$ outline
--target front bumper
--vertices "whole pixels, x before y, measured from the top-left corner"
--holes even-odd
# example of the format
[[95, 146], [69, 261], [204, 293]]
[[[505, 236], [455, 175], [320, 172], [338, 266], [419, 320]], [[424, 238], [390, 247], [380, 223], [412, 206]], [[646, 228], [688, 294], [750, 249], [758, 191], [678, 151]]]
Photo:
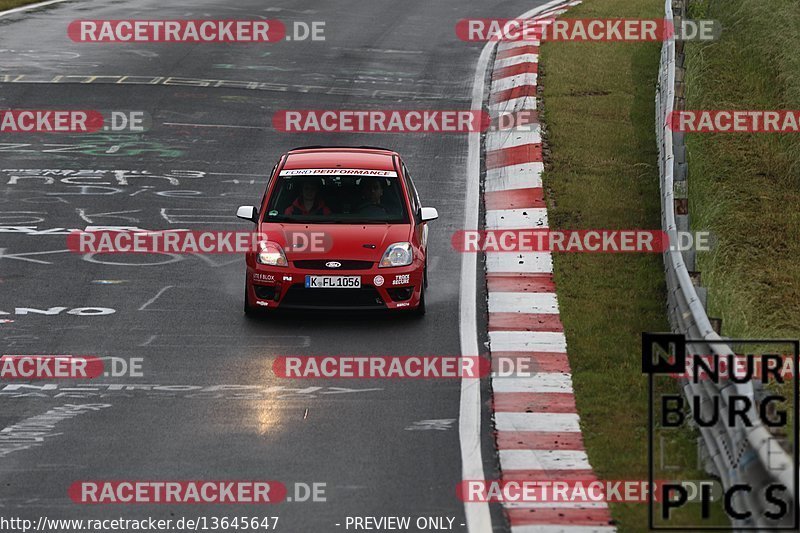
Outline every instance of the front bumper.
[[[250, 301], [259, 307], [268, 308], [317, 310], [392, 310], [413, 309], [419, 306], [422, 289], [424, 264], [418, 260], [411, 265], [404, 267], [349, 270], [312, 269], [298, 268], [292, 263], [287, 267], [270, 267], [256, 263], [247, 265], [247, 289]], [[305, 288], [306, 275], [331, 276], [358, 276], [361, 280], [361, 288]]]

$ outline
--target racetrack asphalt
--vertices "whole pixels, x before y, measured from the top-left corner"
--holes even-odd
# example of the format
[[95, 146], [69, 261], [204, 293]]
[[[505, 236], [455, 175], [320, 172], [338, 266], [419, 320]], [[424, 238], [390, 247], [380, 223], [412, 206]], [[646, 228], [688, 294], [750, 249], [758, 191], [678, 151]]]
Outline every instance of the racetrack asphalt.
[[[83, 230], [88, 225], [121, 225], [155, 229], [250, 229], [234, 217], [237, 205], [259, 203], [270, 170], [282, 152], [301, 145], [379, 145], [399, 151], [410, 169], [424, 205], [438, 208], [440, 217], [430, 229], [428, 313], [422, 320], [393, 316], [301, 313], [249, 321], [242, 313], [244, 261], [241, 256], [78, 255], [67, 251], [64, 232], [44, 236], [8, 231], [0, 232], [0, 312], [0, 350], [5, 354], [82, 354], [142, 360], [142, 377], [105, 377], [86, 382], [0, 383], [0, 429], [67, 404], [108, 404], [105, 408], [56, 423], [42, 442], [0, 457], [0, 512], [5, 516], [71, 518], [279, 515], [283, 532], [338, 531], [346, 516], [454, 516], [456, 531], [466, 531], [463, 505], [454, 492], [461, 476], [458, 424], [460, 389], [458, 380], [288, 380], [274, 377], [271, 364], [278, 355], [459, 355], [460, 256], [450, 245], [451, 234], [463, 225], [467, 140], [464, 134], [286, 134], [271, 129], [271, 115], [281, 109], [469, 109], [472, 79], [482, 44], [459, 41], [453, 28], [460, 18], [511, 18], [543, 2], [461, 0], [237, 2], [235, 6], [211, 1], [175, 2], [101, 0], [68, 2], [0, 18], [0, 108], [144, 110], [153, 118], [153, 130], [143, 134], [4, 134], [0, 140], [0, 225]], [[248, 506], [80, 506], [68, 499], [67, 488], [77, 480], [270, 479], [285, 482], [326, 483], [327, 503], [284, 503], [272, 508]], [[218, 19], [263, 17], [285, 21], [325, 21], [325, 42], [291, 41], [268, 44], [85, 44], [70, 42], [65, 29], [74, 19]], [[496, 469], [488, 412], [483, 412], [485, 475]], [[67, 313], [70, 309], [101, 307], [116, 311], [99, 317]], [[55, 315], [17, 314], [15, 308], [45, 308], [66, 307]], [[207, 80], [260, 82], [255, 90]], [[497, 508], [493, 508], [495, 531], [507, 530]]]

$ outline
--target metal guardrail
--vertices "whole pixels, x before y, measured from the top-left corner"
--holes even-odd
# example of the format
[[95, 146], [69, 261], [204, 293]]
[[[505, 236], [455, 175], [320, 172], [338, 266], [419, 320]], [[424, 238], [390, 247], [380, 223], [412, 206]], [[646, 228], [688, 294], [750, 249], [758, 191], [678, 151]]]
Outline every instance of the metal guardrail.
[[[748, 414], [753, 423], [752, 427], [729, 427], [720, 421], [713, 427], [698, 427], [706, 470], [720, 479], [725, 490], [738, 483], [749, 485], [754, 490], [749, 493], [738, 492], [733, 502], [738, 509], [748, 509], [753, 513], [749, 519], [734, 521], [733, 527], [761, 527], [792, 524], [793, 515], [785, 517], [785, 523], [767, 522], [763, 514], [763, 499], [756, 496], [769, 484], [782, 483], [794, 497], [796, 490], [792, 460], [775, 437], [763, 425], [755, 409], [757, 395], [752, 384], [715, 383], [708, 379], [698, 384], [682, 379], [683, 392], [688, 399], [699, 398], [701, 411], [705, 420], [712, 411], [715, 397], [720, 400], [720, 407], [726, 412], [730, 394], [749, 396], [754, 406]], [[670, 37], [663, 43], [656, 100], [656, 126], [659, 149], [659, 164], [662, 210], [662, 227], [672, 242], [676, 242], [678, 231], [689, 229], [688, 213], [686, 209], [687, 171], [683, 134], [671, 131], [667, 119], [676, 107], [682, 107], [683, 81], [683, 62], [682, 45]], [[687, 264], [694, 268], [694, 253], [666, 250], [664, 257], [668, 296], [668, 314], [673, 331], [684, 334], [688, 339], [723, 340], [714, 330], [705, 310], [705, 288], [695, 286]], [[686, 346], [689, 354], [715, 354], [724, 358], [734, 353], [728, 345], [699, 343]], [[665, 0], [665, 19], [678, 24], [685, 15], [689, 0]]]

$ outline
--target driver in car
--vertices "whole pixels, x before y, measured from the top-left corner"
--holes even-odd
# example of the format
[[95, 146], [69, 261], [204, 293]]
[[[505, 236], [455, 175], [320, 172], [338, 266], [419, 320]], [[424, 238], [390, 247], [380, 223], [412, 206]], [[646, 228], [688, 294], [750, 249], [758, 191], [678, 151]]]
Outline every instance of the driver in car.
[[360, 185], [362, 200], [357, 209], [358, 214], [382, 216], [387, 214], [386, 208], [382, 205], [383, 187], [379, 178], [368, 179], [363, 178]]
[[317, 215], [322, 215], [326, 216], [331, 214], [331, 210], [326, 206], [324, 201], [319, 194], [319, 184], [315, 181], [305, 181], [302, 186], [301, 193], [290, 206], [285, 209], [284, 214], [288, 216]]

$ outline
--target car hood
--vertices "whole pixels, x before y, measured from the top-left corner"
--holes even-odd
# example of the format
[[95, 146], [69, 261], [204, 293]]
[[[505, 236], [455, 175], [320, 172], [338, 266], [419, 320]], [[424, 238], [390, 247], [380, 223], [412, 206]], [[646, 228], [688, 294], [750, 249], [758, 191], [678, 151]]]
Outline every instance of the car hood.
[[287, 224], [271, 223], [261, 225], [261, 232], [267, 234], [268, 238], [282, 246], [289, 261], [304, 260], [353, 260], [378, 262], [389, 245], [393, 243], [409, 241], [411, 226], [407, 224]]

